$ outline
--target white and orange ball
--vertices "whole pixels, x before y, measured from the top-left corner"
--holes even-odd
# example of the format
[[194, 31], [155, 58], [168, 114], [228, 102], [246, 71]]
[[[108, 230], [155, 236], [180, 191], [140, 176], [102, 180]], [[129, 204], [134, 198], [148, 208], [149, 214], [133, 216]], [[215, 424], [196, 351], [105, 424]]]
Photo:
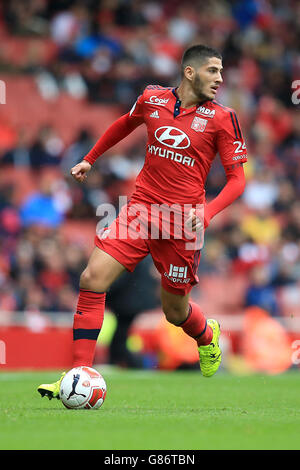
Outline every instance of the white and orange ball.
[[98, 371], [90, 367], [83, 366], [81, 367], [77, 367], [72, 369], [66, 373], [61, 382], [59, 395], [62, 402], [65, 407], [71, 409], [98, 409], [102, 406], [106, 396], [107, 387], [104, 379]]

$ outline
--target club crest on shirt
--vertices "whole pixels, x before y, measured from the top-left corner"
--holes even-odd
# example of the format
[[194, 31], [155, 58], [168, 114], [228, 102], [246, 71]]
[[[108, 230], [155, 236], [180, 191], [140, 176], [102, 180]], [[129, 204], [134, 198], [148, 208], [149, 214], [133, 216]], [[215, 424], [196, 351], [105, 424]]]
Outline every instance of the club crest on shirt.
[[201, 118], [197, 116], [193, 119], [191, 126], [191, 128], [197, 132], [204, 132], [208, 121], [205, 119]]

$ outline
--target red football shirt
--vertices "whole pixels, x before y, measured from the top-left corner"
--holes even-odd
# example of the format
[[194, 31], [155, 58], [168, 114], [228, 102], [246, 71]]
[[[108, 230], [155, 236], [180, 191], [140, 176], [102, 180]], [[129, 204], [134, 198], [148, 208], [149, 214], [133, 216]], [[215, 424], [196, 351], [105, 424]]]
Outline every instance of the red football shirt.
[[[143, 94], [139, 97], [129, 113], [119, 120], [114, 136], [110, 134], [99, 141], [99, 149], [103, 152], [127, 135], [138, 126], [145, 122], [148, 135], [145, 163], [136, 180], [136, 190], [131, 197], [145, 202], [175, 204], [200, 204], [205, 202], [205, 183], [214, 158], [219, 154], [224, 168], [247, 161], [247, 152], [242, 134], [236, 114], [231, 108], [225, 107], [216, 101], [206, 101], [187, 109], [182, 108], [175, 88], [168, 88], [157, 85], [150, 85], [145, 88]], [[92, 164], [97, 157], [98, 148], [96, 143], [96, 155], [94, 150], [84, 158]]]
[[131, 120], [136, 120], [137, 125], [144, 122], [147, 128], [148, 137], [146, 157], [144, 165], [136, 180], [136, 191], [133, 195], [151, 202], [189, 204], [203, 203], [205, 193], [204, 186], [214, 158], [219, 154], [224, 167], [237, 163], [243, 163], [247, 161], [247, 152], [236, 114], [232, 109], [225, 107], [214, 101], [207, 101], [188, 109], [182, 108], [175, 89], [162, 87], [157, 85], [150, 85], [144, 91], [132, 108], [129, 114]]

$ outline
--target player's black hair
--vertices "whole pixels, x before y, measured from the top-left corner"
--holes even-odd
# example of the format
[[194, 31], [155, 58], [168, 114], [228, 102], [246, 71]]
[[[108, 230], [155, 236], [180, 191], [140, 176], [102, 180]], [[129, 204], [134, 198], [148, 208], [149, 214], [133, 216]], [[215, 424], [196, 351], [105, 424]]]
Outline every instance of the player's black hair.
[[183, 77], [185, 66], [200, 66], [208, 60], [209, 58], [214, 57], [218, 58], [222, 60], [222, 56], [216, 49], [203, 45], [195, 45], [190, 47], [184, 52], [181, 63], [181, 72]]

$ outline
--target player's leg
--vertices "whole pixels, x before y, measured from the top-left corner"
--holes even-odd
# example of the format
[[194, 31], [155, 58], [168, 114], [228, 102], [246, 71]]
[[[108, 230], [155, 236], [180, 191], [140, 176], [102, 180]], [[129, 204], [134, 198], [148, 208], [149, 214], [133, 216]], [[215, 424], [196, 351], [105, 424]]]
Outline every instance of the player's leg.
[[210, 377], [215, 374], [219, 367], [221, 362], [221, 351], [219, 345], [220, 326], [216, 320], [212, 319], [206, 319], [205, 315], [197, 304], [189, 299], [189, 294], [181, 295], [170, 292], [162, 287], [161, 292], [162, 307], [167, 320], [174, 325], [182, 328], [184, 332], [196, 340], [199, 352], [200, 366], [202, 374], [206, 377]]
[[106, 292], [111, 285], [126, 269], [119, 261], [106, 252], [96, 246], [95, 246], [91, 254], [86, 267], [80, 277], [80, 284], [79, 282], [80, 289], [83, 289], [98, 292]]
[[[127, 229], [128, 220], [127, 213], [129, 205], [123, 207], [117, 219], [111, 224], [110, 228], [95, 237], [95, 247], [90, 258], [87, 266], [80, 278], [80, 289], [76, 312], [74, 315], [73, 330], [73, 367], [82, 366], [92, 366], [94, 358], [96, 343], [102, 324], [104, 315], [106, 291], [111, 285], [122, 273], [126, 269], [131, 273], [137, 264], [148, 255], [149, 251], [147, 240], [129, 236], [126, 238], [117, 238], [116, 234], [120, 233], [119, 228]], [[46, 395], [50, 398], [55, 397], [59, 398], [59, 388], [62, 377], [61, 379], [53, 384], [43, 384], [38, 389], [42, 396]]]
[[121, 275], [125, 268], [122, 264], [110, 255], [96, 246], [91, 255], [87, 265], [80, 278], [80, 288], [78, 301], [73, 323], [73, 367], [82, 366], [87, 366], [92, 367], [95, 353], [96, 342], [102, 327], [104, 316], [106, 292], [113, 282]]
[[183, 323], [186, 319], [188, 315], [189, 311], [189, 294], [185, 295], [177, 295], [168, 291], [161, 286], [161, 300], [162, 308], [167, 320], [171, 323], [177, 326]]
[[[80, 287], [77, 307], [73, 322], [73, 367], [82, 366], [92, 366], [95, 353], [96, 342], [103, 324], [106, 292], [111, 285], [122, 273], [126, 268], [114, 258], [96, 246], [91, 255], [86, 268], [81, 275], [80, 280]], [[38, 387], [38, 391], [42, 396], [48, 396], [49, 399], [55, 398], [59, 398], [59, 391], [61, 380], [65, 374], [63, 373], [60, 379], [54, 383], [46, 384], [42, 384]]]
[[131, 213], [133, 202], [122, 207], [119, 215], [110, 226], [100, 231], [95, 238], [96, 245], [87, 265], [80, 278], [80, 292], [76, 312], [74, 316], [73, 335], [73, 367], [85, 365], [91, 367], [93, 364], [96, 342], [102, 326], [104, 314], [106, 291], [126, 268], [131, 273], [140, 261], [146, 257], [149, 251], [146, 238], [138, 237], [131, 222], [136, 218]]
[[199, 346], [210, 344], [213, 334], [211, 327], [207, 323], [205, 315], [197, 304], [190, 300], [190, 294], [174, 294], [162, 287], [161, 290], [161, 298], [163, 311], [168, 321], [173, 324], [182, 328], [185, 333], [194, 338]]
[[162, 287], [161, 294], [162, 307], [168, 321], [179, 327], [181, 327], [185, 333], [196, 340], [199, 352], [200, 362], [200, 367], [203, 375], [209, 377], [217, 371], [221, 361], [221, 351], [218, 343], [220, 332], [220, 327], [216, 320], [207, 319], [204, 313], [196, 303], [190, 300], [189, 295], [191, 290], [199, 281], [197, 274], [198, 267], [200, 259], [200, 247], [196, 246], [197, 249], [187, 249], [186, 239], [177, 239], [170, 237], [169, 239], [151, 240], [151, 244], [150, 251], [154, 262], [161, 275], [161, 283]]

